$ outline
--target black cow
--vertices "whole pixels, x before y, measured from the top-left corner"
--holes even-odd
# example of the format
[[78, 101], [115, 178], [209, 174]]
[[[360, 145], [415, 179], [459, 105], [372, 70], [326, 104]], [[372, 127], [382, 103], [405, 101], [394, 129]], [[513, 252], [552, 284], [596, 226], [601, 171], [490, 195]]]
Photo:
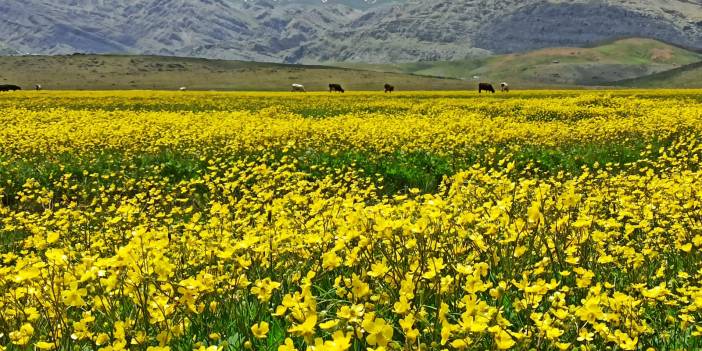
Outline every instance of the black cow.
[[15, 85], [0, 85], [0, 92], [21, 90], [23, 89], [19, 86]]
[[344, 93], [345, 91], [340, 84], [331, 83], [333, 84], [329, 84], [329, 91], [332, 92], [337, 92]]
[[391, 85], [386, 83], [384, 86], [384, 92], [386, 93], [393, 92], [395, 89], [395, 87]]
[[494, 93], [495, 93], [495, 89], [494, 88], [491, 84], [487, 83], [479, 83], [479, 93], [482, 93], [483, 89], [484, 91], [488, 91]]

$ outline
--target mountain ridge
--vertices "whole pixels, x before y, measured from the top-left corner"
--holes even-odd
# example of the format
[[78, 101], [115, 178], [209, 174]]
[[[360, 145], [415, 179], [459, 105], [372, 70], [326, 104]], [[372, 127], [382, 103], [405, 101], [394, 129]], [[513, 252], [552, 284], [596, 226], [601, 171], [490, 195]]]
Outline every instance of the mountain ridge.
[[128, 3], [99, 0], [5, 0], [0, 5], [0, 33], [7, 45], [18, 51], [35, 54], [104, 53], [128, 53], [292, 63], [359, 62], [379, 63], [454, 60], [482, 57], [497, 53], [511, 53], [556, 46], [582, 46], [626, 36], [647, 37], [698, 50], [702, 49], [702, 0], [630, 0], [625, 2], [609, 0], [440, 0], [429, 2], [416, 0], [367, 2], [358, 0], [327, 1], [323, 4], [314, 0], [256, 1], [212, 0], [136, 0]]

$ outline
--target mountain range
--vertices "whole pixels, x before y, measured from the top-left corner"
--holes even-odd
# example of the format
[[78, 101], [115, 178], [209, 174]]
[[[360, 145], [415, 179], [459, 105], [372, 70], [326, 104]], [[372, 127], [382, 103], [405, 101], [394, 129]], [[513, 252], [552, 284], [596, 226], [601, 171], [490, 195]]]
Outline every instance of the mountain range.
[[372, 1], [350, 0], [325, 1], [313, 0], [141, 0], [121, 1], [99, 0], [3, 0], [0, 4], [0, 52], [6, 54], [16, 52], [34, 54], [103, 53], [128, 53], [294, 63], [362, 62], [373, 63], [462, 60], [550, 47], [590, 46], [605, 41], [628, 37], [652, 38], [695, 50], [702, 50], [702, 0], [382, 0]]

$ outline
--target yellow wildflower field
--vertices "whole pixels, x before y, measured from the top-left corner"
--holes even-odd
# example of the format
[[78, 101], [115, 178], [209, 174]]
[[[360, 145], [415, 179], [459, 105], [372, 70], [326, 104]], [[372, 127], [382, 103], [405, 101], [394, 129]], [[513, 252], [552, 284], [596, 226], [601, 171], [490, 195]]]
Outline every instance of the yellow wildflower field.
[[702, 91], [523, 92], [488, 96], [462, 92], [361, 93], [329, 94], [177, 92], [29, 92], [0, 95], [0, 350], [228, 350], [327, 351], [358, 350], [684, 350], [702, 349]]

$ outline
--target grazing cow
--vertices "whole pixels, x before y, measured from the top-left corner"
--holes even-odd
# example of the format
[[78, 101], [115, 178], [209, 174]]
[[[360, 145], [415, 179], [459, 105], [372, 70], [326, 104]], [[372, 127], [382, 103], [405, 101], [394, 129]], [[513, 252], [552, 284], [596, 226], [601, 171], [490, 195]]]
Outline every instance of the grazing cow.
[[495, 89], [494, 88], [491, 84], [487, 83], [479, 83], [479, 93], [482, 93], [483, 90], [493, 92], [491, 93], [495, 93]]
[[187, 87], [183, 86], [179, 88], [179, 91], [186, 91], [187, 89]]
[[292, 84], [292, 92], [307, 92], [302, 84]]
[[345, 91], [340, 84], [331, 83], [333, 84], [329, 84], [329, 91], [332, 92], [337, 92], [344, 93]]
[[384, 86], [384, 92], [386, 93], [393, 92], [395, 89], [395, 87], [391, 85], [386, 83]]
[[508, 84], [506, 82], [501, 82], [503, 83], [500, 83], [502, 93], [503, 92], [509, 92], [510, 89]]
[[42, 90], [42, 86], [40, 84], [36, 84], [35, 86], [35, 90], [40, 91], [38, 90]]
[[19, 86], [15, 85], [11, 85], [7, 84], [9, 85], [0, 85], [0, 92], [21, 90], [23, 89]]

